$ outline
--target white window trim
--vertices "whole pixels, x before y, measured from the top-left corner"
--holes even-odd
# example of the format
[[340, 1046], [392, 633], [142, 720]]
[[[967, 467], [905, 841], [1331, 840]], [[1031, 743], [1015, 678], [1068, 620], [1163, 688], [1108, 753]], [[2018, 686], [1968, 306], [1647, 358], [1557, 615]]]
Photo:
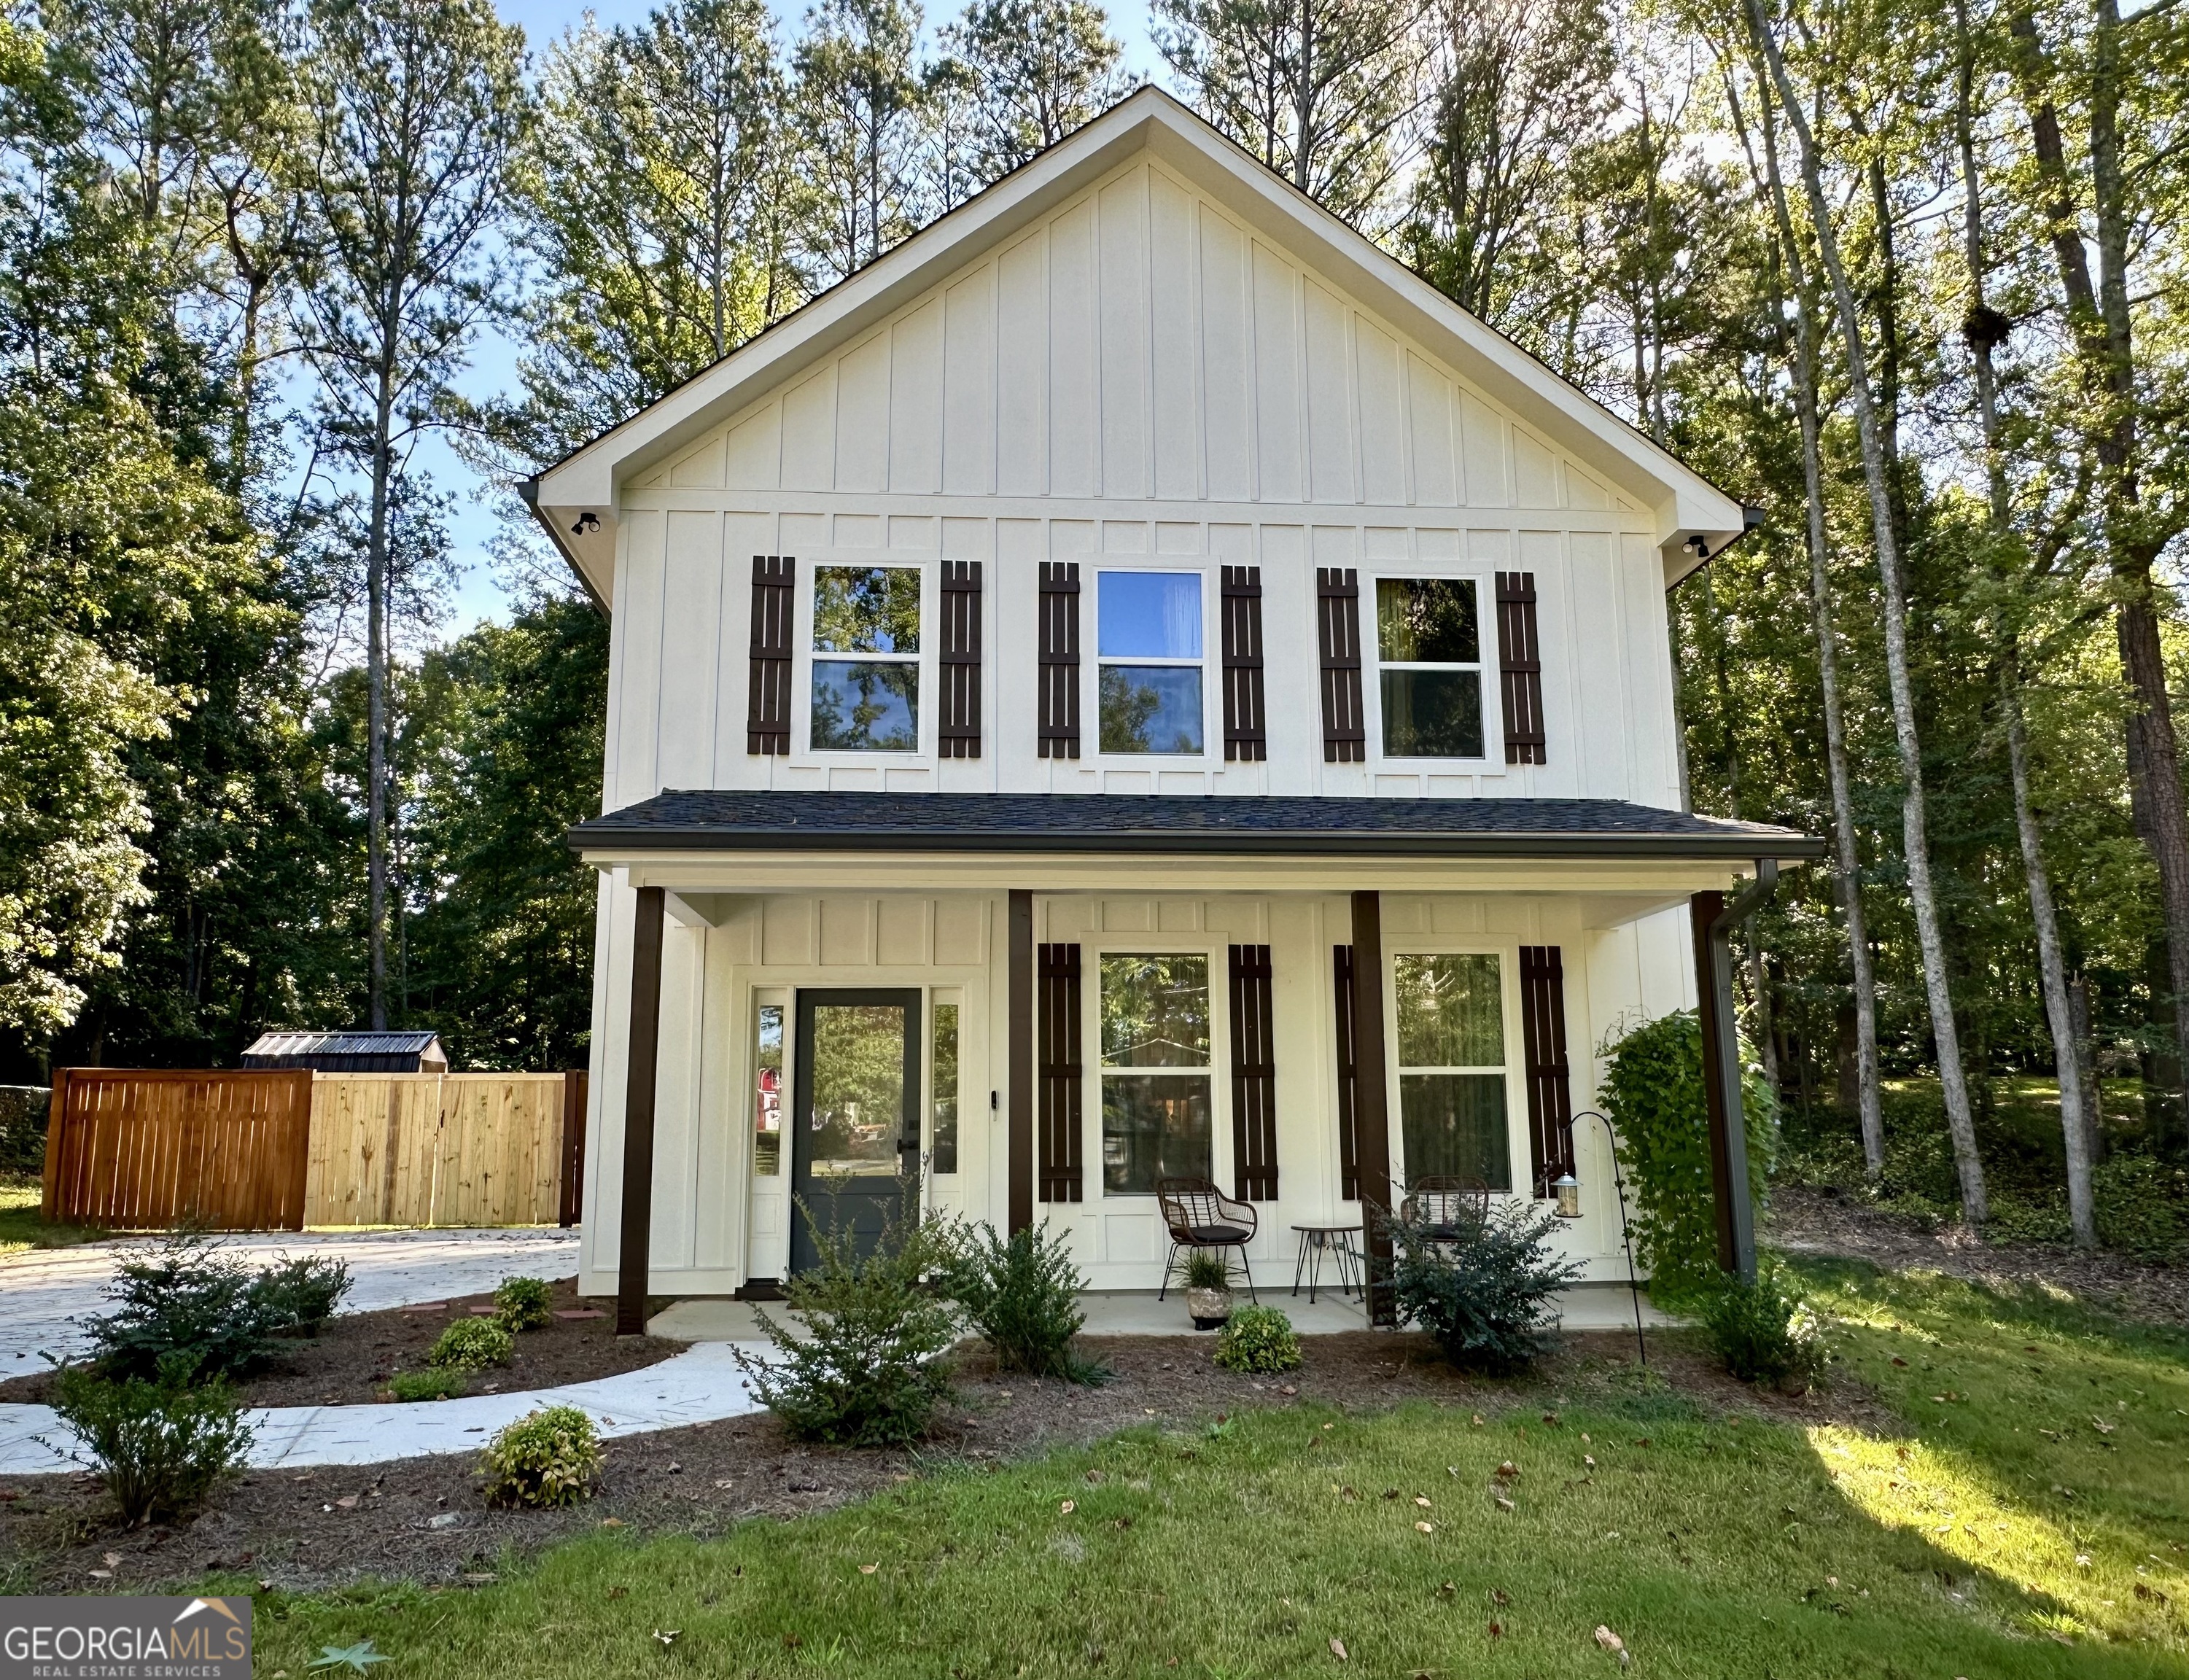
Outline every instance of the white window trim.
[[[1495, 576], [1468, 563], [1426, 561], [1387, 563], [1371, 572], [1364, 569], [1360, 602], [1364, 657], [1364, 705], [1373, 763], [1399, 771], [1412, 766], [1476, 773], [1502, 773], [1501, 695], [1489, 678], [1497, 670]], [[1474, 584], [1479, 662], [1473, 667], [1460, 662], [1391, 662], [1393, 670], [1479, 670], [1481, 679], [1483, 753], [1479, 756], [1396, 756], [1385, 751], [1381, 677], [1386, 665], [1381, 653], [1377, 583], [1385, 580], [1460, 580]]]
[[1506, 1135], [1509, 1191], [1491, 1192], [1494, 1197], [1519, 1198], [1531, 1187], [1528, 1147], [1524, 1049], [1519, 987], [1519, 944], [1476, 939], [1404, 936], [1385, 939], [1382, 974], [1385, 1019], [1388, 1135], [1394, 1195], [1411, 1182], [1405, 1159], [1405, 1136], [1401, 1094], [1400, 1036], [1395, 981], [1397, 958], [1406, 955], [1484, 954], [1497, 956], [1505, 1062], [1502, 1069], [1485, 1067], [1412, 1071], [1502, 1072], [1506, 1087]]
[[[1083, 625], [1083, 645], [1091, 645], [1091, 653], [1083, 654], [1083, 716], [1091, 722], [1092, 757], [1112, 766], [1209, 767], [1212, 742], [1221, 747], [1220, 676], [1212, 680], [1211, 663], [1220, 663], [1221, 620], [1211, 583], [1213, 568], [1204, 557], [1195, 556], [1126, 556], [1098, 557], [1090, 564], [1082, 560], [1083, 574], [1091, 569], [1094, 585], [1089, 622]], [[1107, 752], [1101, 748], [1100, 674], [1105, 663], [1197, 670], [1202, 675], [1202, 749], [1196, 754]], [[1106, 659], [1100, 650], [1100, 595], [1102, 574], [1107, 571], [1195, 575], [1200, 580], [1202, 653], [1196, 659], [1120, 654]]]
[[1154, 1191], [1108, 1191], [1103, 1179], [1102, 1079], [1105, 1072], [1199, 1074], [1202, 1070], [1191, 1068], [1108, 1068], [1103, 1059], [1100, 1033], [1100, 959], [1105, 954], [1206, 955], [1208, 964], [1210, 1024], [1210, 1179], [1228, 1196], [1233, 1181], [1228, 969], [1229, 942], [1154, 933], [1082, 937], [1083, 1087], [1083, 1199], [1145, 1210], [1155, 1203]]
[[[829, 551], [809, 561], [800, 557], [806, 571], [795, 590], [793, 624], [792, 761], [821, 765], [930, 767], [936, 763], [938, 721], [933, 713], [940, 697], [938, 648], [940, 574], [936, 556], [928, 553], [885, 550]], [[913, 749], [815, 749], [812, 744], [812, 690], [814, 661], [846, 659], [913, 665], [918, 670], [918, 743]], [[919, 574], [920, 653], [912, 656], [819, 653], [813, 648], [813, 625], [820, 571], [830, 568], [906, 569]]]

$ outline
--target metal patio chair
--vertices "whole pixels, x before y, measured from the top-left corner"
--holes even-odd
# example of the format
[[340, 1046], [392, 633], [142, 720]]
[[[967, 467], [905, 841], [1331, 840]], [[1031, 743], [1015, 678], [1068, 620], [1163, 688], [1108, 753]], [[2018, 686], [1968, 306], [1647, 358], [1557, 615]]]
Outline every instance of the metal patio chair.
[[1172, 1243], [1157, 1298], [1164, 1299], [1181, 1250], [1237, 1248], [1253, 1300], [1259, 1301], [1247, 1258], [1247, 1246], [1258, 1232], [1258, 1216], [1251, 1204], [1225, 1196], [1212, 1181], [1200, 1178], [1179, 1177], [1158, 1179], [1156, 1188], [1159, 1208]]
[[1457, 1244], [1479, 1230], [1488, 1214], [1490, 1191], [1480, 1180], [1450, 1174], [1428, 1174], [1414, 1179], [1400, 1207], [1401, 1220], [1422, 1225], [1430, 1242]]

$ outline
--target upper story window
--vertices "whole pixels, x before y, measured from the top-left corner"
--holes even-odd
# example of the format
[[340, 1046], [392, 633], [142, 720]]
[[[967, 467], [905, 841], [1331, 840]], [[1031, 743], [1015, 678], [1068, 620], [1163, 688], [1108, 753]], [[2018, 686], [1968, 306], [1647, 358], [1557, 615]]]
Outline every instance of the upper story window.
[[1104, 571], [1098, 575], [1099, 747], [1103, 753], [1198, 755], [1204, 751], [1204, 718], [1202, 578], [1197, 572]]
[[915, 752], [919, 746], [921, 574], [917, 567], [821, 565], [815, 568], [812, 616], [810, 746], [814, 750]]
[[1393, 959], [1400, 1120], [1406, 1177], [1410, 1185], [1427, 1178], [1445, 1178], [1498, 1191], [1511, 1190], [1501, 957], [1492, 953], [1400, 953]]
[[1470, 579], [1384, 579], [1376, 585], [1377, 632], [1383, 755], [1393, 758], [1479, 758], [1484, 755], [1481, 644], [1475, 581]]

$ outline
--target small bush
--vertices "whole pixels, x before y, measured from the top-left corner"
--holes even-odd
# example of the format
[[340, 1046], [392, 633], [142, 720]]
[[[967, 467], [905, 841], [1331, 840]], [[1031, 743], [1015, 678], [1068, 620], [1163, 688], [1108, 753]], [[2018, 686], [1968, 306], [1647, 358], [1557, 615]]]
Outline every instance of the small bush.
[[513, 1276], [504, 1279], [493, 1293], [499, 1321], [512, 1332], [522, 1332], [542, 1327], [551, 1321], [551, 1287], [546, 1281], [535, 1278]]
[[1457, 1241], [1437, 1234], [1425, 1221], [1386, 1218], [1395, 1248], [1392, 1281], [1399, 1312], [1433, 1336], [1449, 1360], [1463, 1369], [1501, 1375], [1523, 1369], [1547, 1349], [1552, 1323], [1550, 1298], [1581, 1274], [1579, 1264], [1552, 1256], [1549, 1235], [1558, 1227], [1555, 1213], [1515, 1200], [1494, 1206], [1464, 1225]]
[[1233, 1274], [1228, 1251], [1208, 1248], [1194, 1248], [1188, 1252], [1183, 1271], [1184, 1287], [1189, 1289], [1224, 1291], [1231, 1288]]
[[152, 1380], [177, 1360], [191, 1377], [216, 1377], [249, 1374], [271, 1358], [276, 1326], [251, 1274], [241, 1265], [214, 1251], [205, 1236], [185, 1233], [169, 1238], [148, 1254], [122, 1261], [107, 1293], [118, 1309], [82, 1324], [100, 1373], [116, 1379]]
[[2177, 1256], [2189, 1234], [2189, 1175], [2145, 1155], [2116, 1154], [2093, 1169], [2093, 1196], [2099, 1239], [2104, 1246], [2150, 1259], [2163, 1260]]
[[429, 1369], [397, 1372], [389, 1379], [388, 1392], [393, 1401], [406, 1403], [446, 1400], [462, 1396], [467, 1389], [466, 1373], [459, 1369]]
[[1732, 1375], [1745, 1382], [1804, 1386], [1821, 1373], [1826, 1357], [1820, 1323], [1793, 1280], [1777, 1264], [1766, 1261], [1753, 1282], [1727, 1276], [1700, 1304], [1700, 1316], [1714, 1349]]
[[429, 1364], [434, 1367], [461, 1372], [507, 1364], [514, 1347], [510, 1332], [494, 1319], [472, 1316], [448, 1325], [437, 1339], [428, 1355]]
[[[765, 1312], [755, 1315], [780, 1351], [777, 1357], [732, 1349], [755, 1396], [800, 1438], [861, 1445], [898, 1444], [921, 1437], [952, 1386], [941, 1359], [961, 1332], [960, 1308], [927, 1287], [930, 1276], [949, 1275], [953, 1258], [939, 1229], [921, 1224], [915, 1204], [908, 1205], [885, 1225], [874, 1253], [863, 1258], [851, 1232], [813, 1227], [819, 1264], [792, 1277], [786, 1287], [786, 1309], [805, 1333], [795, 1338]], [[795, 1216], [813, 1222], [801, 1202]]]
[[481, 1468], [488, 1479], [485, 1491], [489, 1504], [558, 1507], [590, 1496], [602, 1459], [593, 1423], [585, 1412], [574, 1406], [558, 1406], [529, 1414], [501, 1429], [487, 1445]]
[[1078, 1382], [1100, 1381], [1106, 1369], [1074, 1354], [1072, 1345], [1085, 1321], [1078, 1299], [1087, 1283], [1064, 1242], [1045, 1225], [1021, 1228], [1005, 1239], [985, 1224], [960, 1237], [948, 1272], [950, 1293], [964, 1309], [971, 1326], [989, 1343], [1002, 1371], [1058, 1377]]
[[184, 1355], [175, 1355], [151, 1378], [105, 1379], [80, 1367], [65, 1366], [58, 1375], [54, 1410], [82, 1441], [83, 1451], [68, 1454], [93, 1470], [124, 1518], [134, 1525], [189, 1508], [244, 1465], [253, 1434], [226, 1382], [216, 1379], [193, 1386], [197, 1370]]
[[252, 1284], [252, 1296], [271, 1332], [314, 1338], [354, 1283], [346, 1264], [330, 1258], [309, 1256], [286, 1259], [263, 1270]]
[[1273, 1374], [1294, 1369], [1301, 1363], [1300, 1343], [1286, 1315], [1277, 1309], [1254, 1305], [1235, 1313], [1219, 1333], [1213, 1360], [1218, 1366], [1238, 1372], [1257, 1374]]

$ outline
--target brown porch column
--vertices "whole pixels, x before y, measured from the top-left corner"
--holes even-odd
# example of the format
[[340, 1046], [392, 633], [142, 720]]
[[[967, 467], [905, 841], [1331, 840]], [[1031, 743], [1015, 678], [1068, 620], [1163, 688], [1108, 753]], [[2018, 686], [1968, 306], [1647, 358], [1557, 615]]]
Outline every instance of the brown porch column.
[[623, 1125], [621, 1218], [616, 1335], [644, 1335], [648, 1276], [665, 890], [655, 885], [638, 889], [632, 952], [626, 1094]]
[[1034, 1019], [1035, 985], [1032, 891], [1011, 890], [1007, 918], [1009, 1119], [1007, 1130], [1008, 1227], [1010, 1233], [1029, 1228], [1033, 1222], [1034, 1158], [1033, 1125], [1035, 1071]]
[[[1692, 896], [1691, 911], [1706, 1112], [1711, 1165], [1718, 1262], [1724, 1272], [1753, 1279], [1756, 1264], [1736, 1021], [1734, 1010], [1728, 917], [1723, 892], [1711, 891]], [[1734, 910], [1745, 914], [1747, 894]]]
[[1353, 962], [1351, 983], [1355, 1063], [1355, 1106], [1359, 1188], [1363, 1215], [1368, 1315], [1371, 1324], [1394, 1325], [1397, 1316], [1390, 1283], [1391, 1242], [1379, 1216], [1390, 1211], [1390, 1178], [1386, 1038], [1379, 892], [1368, 891], [1351, 894]]

